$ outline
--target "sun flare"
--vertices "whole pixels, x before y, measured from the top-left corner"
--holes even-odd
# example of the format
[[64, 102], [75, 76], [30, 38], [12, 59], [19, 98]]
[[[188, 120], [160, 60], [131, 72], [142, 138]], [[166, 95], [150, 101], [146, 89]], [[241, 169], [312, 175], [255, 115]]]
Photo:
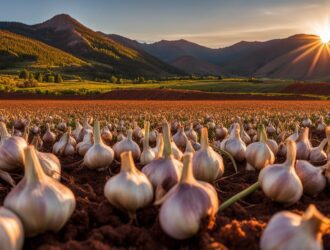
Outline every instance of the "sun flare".
[[322, 43], [327, 44], [330, 42], [330, 31], [327, 30], [323, 31], [323, 32], [319, 34], [320, 39]]

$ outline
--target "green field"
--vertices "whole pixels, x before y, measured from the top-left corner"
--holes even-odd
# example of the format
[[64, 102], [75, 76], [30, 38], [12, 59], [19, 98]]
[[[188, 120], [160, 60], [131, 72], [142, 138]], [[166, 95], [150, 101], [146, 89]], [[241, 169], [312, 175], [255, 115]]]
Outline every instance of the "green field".
[[[134, 83], [127, 80], [120, 84], [104, 82], [89, 81], [85, 80], [79, 81], [77, 80], [65, 81], [61, 83], [38, 83], [38, 86], [34, 87], [26, 87], [24, 88], [16, 86], [18, 82], [23, 81], [14, 76], [6, 75], [0, 75], [0, 90], [14, 92], [27, 92], [43, 94], [54, 94], [58, 95], [67, 94], [71, 94], [84, 95], [89, 94], [102, 93], [117, 89], [151, 88], [164, 88], [171, 89], [194, 90], [209, 92], [214, 92], [236, 94], [248, 94], [279, 95], [283, 95], [282, 90], [295, 82], [288, 80], [271, 80], [253, 81], [241, 78], [231, 78], [220, 80], [211, 79], [207, 80], [187, 80], [155, 81], [151, 81], [143, 83]], [[326, 99], [326, 96], [316, 96], [321, 99]], [[304, 95], [307, 96], [314, 96], [312, 95]]]

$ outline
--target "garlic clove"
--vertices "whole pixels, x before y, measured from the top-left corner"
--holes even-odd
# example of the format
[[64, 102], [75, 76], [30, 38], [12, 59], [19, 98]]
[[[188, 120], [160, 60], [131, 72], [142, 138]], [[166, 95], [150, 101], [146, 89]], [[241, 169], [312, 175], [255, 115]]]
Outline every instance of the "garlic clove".
[[104, 188], [104, 192], [105, 196], [111, 204], [118, 208], [128, 212], [132, 220], [133, 219], [136, 211], [141, 208], [148, 206], [152, 202], [154, 194], [153, 193], [153, 188], [150, 182], [146, 176], [136, 168], [132, 157], [132, 153], [130, 152], [123, 152], [121, 155], [121, 169], [120, 173], [110, 178], [107, 182]]
[[4, 206], [17, 214], [22, 221], [26, 236], [32, 236], [49, 231], [59, 231], [70, 217], [74, 210], [76, 205], [75, 198], [71, 190], [57, 181], [45, 174], [40, 164], [36, 151], [33, 146], [29, 146], [24, 150], [25, 156], [25, 173], [23, 179], [12, 190], [7, 196], [4, 201]]
[[19, 218], [14, 213], [7, 209], [3, 207], [0, 207], [0, 240], [1, 244], [0, 246], [0, 250], [20, 250], [23, 248], [24, 236], [24, 231], [23, 226]]
[[180, 182], [176, 185], [160, 200], [156, 201], [155, 205], [162, 204], [159, 215], [160, 224], [165, 233], [173, 238], [181, 240], [191, 237], [197, 233], [201, 226], [201, 222], [206, 219], [209, 227], [212, 227], [214, 218], [218, 209], [218, 200], [216, 192], [210, 184], [196, 180], [193, 175], [192, 170], [192, 153], [184, 154], [183, 160], [184, 164], [182, 176]]

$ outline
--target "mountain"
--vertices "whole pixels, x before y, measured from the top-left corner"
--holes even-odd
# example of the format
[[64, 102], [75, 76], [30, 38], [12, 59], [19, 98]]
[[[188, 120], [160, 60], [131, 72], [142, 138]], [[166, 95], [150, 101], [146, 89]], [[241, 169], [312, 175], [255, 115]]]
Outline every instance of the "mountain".
[[86, 66], [87, 63], [67, 53], [60, 50], [47, 45], [39, 41], [32, 39], [6, 31], [0, 30], [0, 69], [13, 68], [23, 64], [33, 67], [75, 67]]
[[86, 27], [68, 15], [62, 14], [56, 16], [49, 20], [43, 23], [34, 25], [27, 25], [19, 23], [5, 22], [0, 22], [0, 29], [2, 29], [38, 40], [51, 46], [62, 50], [90, 63], [93, 67], [92, 72], [101, 77], [106, 77], [113, 74], [129, 77], [143, 76], [156, 78], [157, 77], [165, 77], [173, 75], [180, 75], [184, 73], [181, 71], [144, 52], [138, 51], [132, 48], [127, 47], [105, 36]]

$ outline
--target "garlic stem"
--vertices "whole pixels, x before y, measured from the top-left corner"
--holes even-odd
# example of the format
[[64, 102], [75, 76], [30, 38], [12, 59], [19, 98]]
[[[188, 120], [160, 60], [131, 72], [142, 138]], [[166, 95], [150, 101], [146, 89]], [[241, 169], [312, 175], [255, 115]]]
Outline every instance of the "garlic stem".
[[268, 137], [264, 126], [263, 124], [258, 126], [259, 137], [259, 141], [262, 142], [266, 143], [268, 139]]
[[202, 128], [201, 131], [201, 148], [203, 149], [207, 149], [209, 145], [208, 135], [208, 131], [207, 128]]
[[327, 139], [323, 139], [319, 145], [318, 147], [321, 152], [324, 148], [327, 143], [328, 145], [328, 140]]
[[165, 121], [163, 124], [162, 130], [163, 130], [164, 147], [164, 157], [166, 158], [172, 155], [171, 139], [170, 132], [169, 124]]
[[330, 220], [323, 215], [318, 211], [314, 205], [310, 205], [306, 211], [302, 216], [302, 222], [301, 224], [313, 231], [312, 232], [317, 234], [318, 232], [327, 230], [330, 226]]
[[102, 144], [101, 134], [100, 129], [100, 124], [98, 120], [96, 121], [95, 121], [93, 130], [94, 134], [94, 142], [95, 146], [97, 144]]
[[218, 210], [218, 212], [222, 211], [233, 204], [239, 200], [244, 198], [254, 192], [259, 188], [259, 183], [257, 182], [250, 186], [232, 197], [221, 204]]
[[234, 158], [230, 153], [225, 150], [221, 149], [217, 147], [213, 147], [214, 151], [222, 155], [222, 156], [225, 155], [230, 159], [232, 163], [235, 170], [235, 173], [238, 173], [238, 168], [236, 162]]
[[182, 174], [181, 178], [180, 183], [191, 183], [196, 181], [193, 174], [192, 167], [192, 158], [193, 154], [191, 153], [185, 153], [183, 156], [183, 165]]
[[287, 150], [287, 157], [285, 163], [284, 161], [284, 165], [288, 166], [293, 168], [296, 160], [297, 149], [296, 148], [296, 143], [291, 140], [289, 140], [286, 142]]
[[44, 179], [44, 175], [43, 170], [40, 164], [40, 162], [37, 156], [34, 146], [28, 146], [24, 149], [25, 153], [25, 175], [27, 183], [28, 184], [38, 182]]
[[127, 171], [125, 172], [132, 171], [134, 170], [134, 163], [132, 155], [132, 152], [130, 151], [126, 152], [124, 152], [120, 155], [121, 159], [121, 171]]
[[5, 123], [4, 122], [0, 122], [0, 139], [2, 140], [4, 138], [10, 137], [10, 135], [8, 131]]
[[150, 123], [149, 121], [145, 121], [144, 126], [145, 133], [144, 142], [144, 148], [147, 149], [149, 148], [149, 137]]

